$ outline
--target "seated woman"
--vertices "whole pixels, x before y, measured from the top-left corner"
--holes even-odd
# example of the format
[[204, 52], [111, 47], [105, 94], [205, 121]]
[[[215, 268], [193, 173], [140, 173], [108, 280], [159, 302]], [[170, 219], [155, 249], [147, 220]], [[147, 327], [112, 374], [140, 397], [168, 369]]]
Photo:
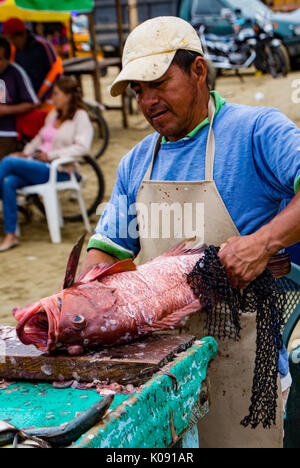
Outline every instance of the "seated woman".
[[[63, 77], [56, 84], [54, 89], [53, 98], [56, 110], [49, 114], [43, 127], [35, 138], [25, 146], [24, 153], [18, 153], [5, 157], [0, 164], [0, 195], [2, 199], [5, 231], [6, 235], [0, 247], [0, 252], [6, 251], [18, 245], [18, 240], [16, 235], [17, 221], [17, 190], [25, 186], [47, 183], [49, 179], [51, 161], [58, 158], [69, 157], [80, 157], [89, 153], [93, 137], [93, 128], [83, 102], [80, 89], [76, 81], [68, 77]], [[70, 165], [66, 168], [61, 167], [58, 173], [58, 181], [64, 181], [69, 179]]]

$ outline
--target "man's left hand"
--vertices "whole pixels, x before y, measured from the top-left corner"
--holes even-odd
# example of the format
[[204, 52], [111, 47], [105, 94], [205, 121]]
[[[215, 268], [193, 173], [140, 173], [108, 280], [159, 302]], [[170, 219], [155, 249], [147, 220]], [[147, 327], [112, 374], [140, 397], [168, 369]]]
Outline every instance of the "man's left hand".
[[238, 288], [243, 289], [249, 285], [253, 281], [265, 270], [272, 254], [266, 250], [266, 245], [260, 237], [255, 234], [238, 237], [232, 237], [222, 244], [219, 252], [219, 256], [225, 268], [233, 288]]

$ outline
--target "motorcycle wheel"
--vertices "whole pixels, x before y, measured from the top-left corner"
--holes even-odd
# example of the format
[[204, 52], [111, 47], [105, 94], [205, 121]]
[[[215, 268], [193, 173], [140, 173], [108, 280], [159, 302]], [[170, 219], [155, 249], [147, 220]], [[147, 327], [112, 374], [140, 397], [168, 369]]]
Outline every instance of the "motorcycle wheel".
[[280, 47], [280, 49], [285, 58], [286, 67], [287, 71], [287, 75], [291, 70], [291, 61], [287, 48], [282, 44]]
[[290, 69], [290, 62], [288, 54], [286, 48], [282, 45], [277, 48], [269, 50], [269, 55], [264, 52], [260, 52], [254, 62], [254, 64], [257, 70], [265, 74], [270, 73], [276, 78], [280, 72], [284, 76], [286, 76]]
[[269, 71], [274, 78], [278, 78], [278, 74], [282, 74], [282, 76], [287, 76], [288, 70], [288, 65], [287, 61], [286, 56], [280, 46], [269, 50], [268, 59]]
[[264, 52], [263, 54], [261, 51], [257, 54], [257, 56], [254, 62], [254, 65], [259, 72], [260, 70], [263, 74], [267, 74], [268, 72], [268, 65], [267, 56]]

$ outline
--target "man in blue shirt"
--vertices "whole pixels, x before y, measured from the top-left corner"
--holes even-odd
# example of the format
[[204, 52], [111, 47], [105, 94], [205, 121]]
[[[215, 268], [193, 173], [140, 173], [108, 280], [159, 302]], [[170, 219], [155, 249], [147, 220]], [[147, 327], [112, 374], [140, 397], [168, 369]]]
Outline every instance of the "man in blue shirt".
[[[123, 69], [111, 87], [111, 96], [118, 96], [129, 84], [135, 92], [138, 104], [146, 118], [155, 130], [124, 157], [119, 165], [116, 183], [110, 200], [89, 243], [87, 256], [81, 268], [82, 272], [97, 263], [113, 263], [121, 259], [142, 256], [143, 261], [149, 259], [151, 255], [155, 256], [163, 251], [164, 239], [158, 235], [154, 242], [142, 236], [144, 220], [136, 208], [141, 200], [147, 208], [157, 198], [164, 204], [177, 202], [183, 207], [186, 194], [196, 186], [196, 198], [204, 201], [204, 227], [209, 229], [203, 236], [205, 242], [221, 246], [219, 256], [234, 287], [244, 288], [261, 274], [274, 254], [300, 240], [300, 193], [300, 132], [294, 124], [276, 109], [250, 107], [226, 103], [217, 92], [209, 91], [206, 81], [207, 69], [200, 43], [193, 28], [182, 20], [170, 17], [150, 20], [137, 27], [128, 38], [123, 52]], [[242, 395], [229, 395], [230, 391], [224, 387], [221, 393], [221, 404], [215, 399], [215, 407], [221, 406], [219, 415], [230, 409], [229, 419], [224, 423], [232, 427], [229, 436], [219, 420], [215, 421], [213, 442], [225, 446], [235, 442], [239, 446], [258, 446], [266, 442], [266, 446], [280, 447], [280, 435], [268, 432], [270, 440], [266, 441], [266, 430], [263, 436], [244, 433], [244, 440], [238, 443], [241, 430], [233, 413]], [[291, 383], [286, 364], [286, 351], [282, 352], [280, 373], [283, 378], [283, 390], [287, 390]], [[167, 181], [185, 183], [185, 193], [168, 195]], [[250, 353], [249, 342], [253, 347], [256, 339], [252, 336], [234, 357], [228, 351], [229, 361]], [[236, 386], [243, 385], [242, 378], [236, 371], [237, 364], [232, 363], [231, 384], [237, 380]], [[292, 198], [291, 204], [278, 215], [281, 200]], [[158, 220], [145, 221], [148, 228]], [[175, 235], [169, 245], [179, 243]], [[220, 225], [224, 226], [224, 237], [220, 232]], [[218, 213], [212, 223], [211, 218], [214, 213]], [[223, 207], [220, 213], [220, 199]], [[222, 400], [225, 394], [228, 401]]]
[[4, 38], [0, 36], [0, 159], [7, 155], [17, 150], [17, 145], [16, 116], [32, 111], [39, 102], [29, 78], [24, 70], [20, 66], [10, 63], [10, 43]]

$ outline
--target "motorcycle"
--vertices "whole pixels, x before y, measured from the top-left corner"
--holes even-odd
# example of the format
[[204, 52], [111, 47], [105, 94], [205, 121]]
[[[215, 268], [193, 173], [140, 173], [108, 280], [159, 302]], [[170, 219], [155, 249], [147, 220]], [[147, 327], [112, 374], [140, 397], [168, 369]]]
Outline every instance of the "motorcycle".
[[283, 77], [287, 75], [289, 67], [289, 58], [281, 40], [274, 37], [273, 26], [271, 21], [265, 21], [258, 16], [253, 26], [257, 39], [257, 46], [256, 50], [257, 54], [254, 64], [256, 68], [264, 73], [270, 73], [275, 79], [281, 73]]
[[285, 77], [288, 72], [288, 59], [284, 51], [281, 41], [274, 37], [273, 26], [268, 18], [257, 17], [253, 25], [250, 21], [243, 24], [237, 20], [233, 25], [234, 34], [231, 36], [226, 36], [222, 37], [206, 33], [206, 25], [202, 24], [199, 29], [199, 34], [205, 54], [206, 58], [214, 63], [214, 67], [218, 70], [226, 69], [229, 70], [234, 70], [238, 73], [241, 68], [248, 68], [253, 65], [260, 71], [264, 73], [269, 73], [276, 79], [280, 73]]

